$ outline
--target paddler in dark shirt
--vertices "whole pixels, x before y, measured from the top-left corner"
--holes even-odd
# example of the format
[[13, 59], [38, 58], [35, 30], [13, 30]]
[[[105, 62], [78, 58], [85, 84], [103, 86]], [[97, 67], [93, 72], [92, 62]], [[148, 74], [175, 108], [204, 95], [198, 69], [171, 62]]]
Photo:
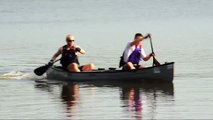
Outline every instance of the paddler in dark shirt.
[[73, 35], [69, 34], [66, 36], [66, 40], [67, 44], [59, 48], [57, 52], [53, 55], [50, 61], [50, 63], [53, 63], [58, 56], [61, 55], [62, 55], [60, 60], [60, 64], [61, 63], [63, 68], [71, 72], [89, 71], [91, 71], [95, 68], [94, 64], [88, 64], [81, 66], [79, 66], [80, 64], [78, 60], [78, 55], [80, 54], [84, 54], [86, 53], [85, 50], [84, 50], [79, 46], [74, 44], [75, 38]]

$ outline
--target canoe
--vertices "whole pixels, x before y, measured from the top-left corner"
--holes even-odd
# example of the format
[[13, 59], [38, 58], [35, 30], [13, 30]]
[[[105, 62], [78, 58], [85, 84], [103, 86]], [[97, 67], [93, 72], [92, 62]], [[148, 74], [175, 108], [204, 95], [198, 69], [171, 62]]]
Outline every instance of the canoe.
[[69, 72], [64, 70], [59, 66], [53, 66], [47, 70], [47, 79], [53, 80], [66, 81], [78, 81], [76, 82], [85, 81], [96, 81], [107, 80], [126, 81], [130, 80], [135, 81], [162, 81], [171, 82], [173, 81], [174, 73], [174, 62], [168, 62], [170, 63], [165, 63], [158, 66], [148, 67], [143, 69], [135, 70], [118, 70], [111, 68], [106, 70], [104, 69], [100, 69], [94, 70], [90, 72]]

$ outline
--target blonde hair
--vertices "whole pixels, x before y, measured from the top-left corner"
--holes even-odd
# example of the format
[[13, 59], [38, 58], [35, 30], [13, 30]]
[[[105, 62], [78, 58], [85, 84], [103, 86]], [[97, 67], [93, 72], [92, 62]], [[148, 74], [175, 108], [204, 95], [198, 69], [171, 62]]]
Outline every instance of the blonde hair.
[[75, 37], [71, 34], [68, 34], [66, 37], [66, 41], [70, 39], [71, 37]]

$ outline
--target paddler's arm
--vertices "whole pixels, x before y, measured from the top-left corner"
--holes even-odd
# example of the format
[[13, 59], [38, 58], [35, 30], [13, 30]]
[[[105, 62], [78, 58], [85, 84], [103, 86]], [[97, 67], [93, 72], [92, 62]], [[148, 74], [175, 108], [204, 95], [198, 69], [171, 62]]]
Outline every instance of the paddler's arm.
[[87, 52], [79, 46], [76, 45], [75, 48], [76, 52], [78, 52], [82, 54], [85, 54]]
[[62, 49], [64, 48], [59, 48], [57, 52], [53, 55], [50, 61], [54, 62], [57, 57], [62, 53]]
[[148, 61], [153, 55], [154, 57], [154, 53], [150, 53], [149, 55], [146, 55], [145, 51], [142, 47], [141, 50], [141, 59], [145, 60], [143, 61]]
[[150, 53], [149, 55], [143, 58], [144, 61], [148, 61], [152, 56], [156, 56], [155, 55], [154, 53]]

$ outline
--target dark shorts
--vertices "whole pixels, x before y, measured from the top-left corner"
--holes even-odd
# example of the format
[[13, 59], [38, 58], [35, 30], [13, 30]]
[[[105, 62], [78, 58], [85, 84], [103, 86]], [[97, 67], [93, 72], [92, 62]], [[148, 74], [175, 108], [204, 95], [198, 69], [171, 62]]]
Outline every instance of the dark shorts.
[[85, 66], [79, 66], [79, 70], [82, 71], [83, 71], [83, 67]]
[[[68, 71], [68, 69], [67, 68], [69, 64], [62, 64], [63, 69]], [[81, 72], [83, 70], [83, 66], [80, 66], [78, 67]], [[71, 63], [70, 62], [70, 64], [71, 64]], [[78, 65], [79, 65], [79, 64], [78, 63]]]

